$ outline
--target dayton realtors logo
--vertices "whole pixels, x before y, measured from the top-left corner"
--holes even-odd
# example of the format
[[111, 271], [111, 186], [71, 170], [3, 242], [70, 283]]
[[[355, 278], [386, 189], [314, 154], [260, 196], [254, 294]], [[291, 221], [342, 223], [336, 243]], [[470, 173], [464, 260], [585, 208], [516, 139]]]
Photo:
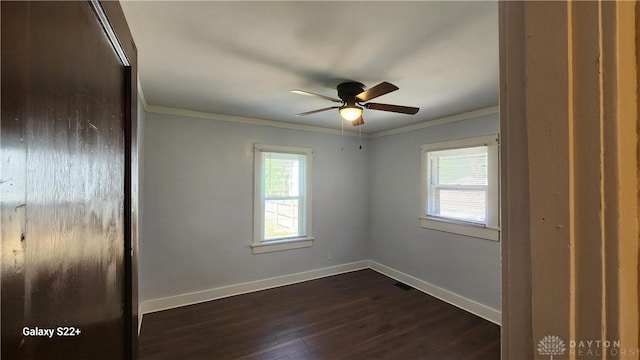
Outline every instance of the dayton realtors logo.
[[537, 350], [540, 355], [549, 355], [551, 360], [552, 360], [554, 355], [562, 355], [566, 353], [566, 348], [563, 340], [559, 336], [553, 335], [547, 335], [540, 340], [538, 344]]
[[637, 359], [637, 355], [640, 354], [640, 349], [634, 348], [622, 348], [620, 340], [570, 340], [568, 346], [568, 351], [564, 341], [558, 335], [547, 335], [540, 340], [537, 347], [538, 354], [543, 355], [548, 355], [551, 360], [556, 356], [568, 354], [579, 358], [586, 357], [593, 358], [594, 356], [601, 357], [618, 356], [622, 359]]

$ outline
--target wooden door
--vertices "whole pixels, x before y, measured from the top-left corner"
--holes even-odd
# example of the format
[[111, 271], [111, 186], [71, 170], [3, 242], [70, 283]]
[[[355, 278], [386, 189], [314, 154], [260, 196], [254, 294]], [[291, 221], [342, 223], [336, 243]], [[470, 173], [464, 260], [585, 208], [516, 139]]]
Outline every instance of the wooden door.
[[135, 335], [132, 330], [136, 315], [134, 283], [135, 220], [131, 216], [136, 203], [131, 199], [132, 136], [135, 132], [135, 97], [131, 94], [133, 76], [131, 62], [135, 63], [135, 47], [127, 52], [109, 32], [111, 28], [108, 17], [98, 2], [3, 2], [1, 6], [2, 25], [2, 102], [0, 170], [1, 252], [1, 305], [2, 359], [126, 359], [135, 357]]

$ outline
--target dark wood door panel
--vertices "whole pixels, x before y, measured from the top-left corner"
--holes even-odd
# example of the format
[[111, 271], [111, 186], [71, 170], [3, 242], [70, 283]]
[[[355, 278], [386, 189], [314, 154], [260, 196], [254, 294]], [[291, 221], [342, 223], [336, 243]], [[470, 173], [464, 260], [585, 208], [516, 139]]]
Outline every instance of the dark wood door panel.
[[[25, 208], [26, 188], [26, 144], [24, 140], [26, 129], [28, 94], [28, 65], [25, 60], [28, 56], [28, 6], [22, 3], [9, 3], [0, 3], [2, 14], [1, 22], [2, 26], [1, 37], [2, 52], [1, 71], [1, 90], [0, 167], [0, 218], [1, 256], [0, 267], [1, 281], [0, 285], [1, 325], [0, 333], [5, 334], [10, 328], [14, 332], [21, 328], [23, 309], [25, 251], [22, 240], [26, 224]], [[17, 335], [12, 336], [11, 348], [3, 334], [2, 341], [2, 358], [12, 358], [16, 347]], [[12, 56], [6, 56], [7, 51], [11, 51]], [[8, 27], [14, 31], [5, 31]], [[9, 309], [13, 314], [6, 314]]]
[[[127, 274], [125, 270], [126, 226], [125, 171], [129, 144], [125, 140], [128, 108], [125, 71], [89, 2], [38, 2], [20, 3], [2, 2], [2, 164], [1, 204], [2, 238], [2, 359], [105, 359], [114, 360], [127, 358], [126, 333], [131, 308], [126, 299]], [[74, 327], [82, 331], [74, 336], [24, 336], [23, 327], [40, 328]]]

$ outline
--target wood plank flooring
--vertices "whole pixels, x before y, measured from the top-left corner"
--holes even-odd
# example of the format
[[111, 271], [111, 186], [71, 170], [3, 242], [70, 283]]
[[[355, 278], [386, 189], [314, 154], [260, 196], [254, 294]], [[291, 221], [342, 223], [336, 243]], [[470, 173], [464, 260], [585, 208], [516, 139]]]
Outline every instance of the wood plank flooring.
[[373, 359], [414, 360], [500, 360], [500, 327], [492, 323], [416, 290], [404, 290], [394, 285], [396, 281], [371, 270], [362, 270], [306, 282], [145, 315], [139, 343], [141, 360], [172, 359], [189, 360], [193, 359], [314, 360], [368, 360]]

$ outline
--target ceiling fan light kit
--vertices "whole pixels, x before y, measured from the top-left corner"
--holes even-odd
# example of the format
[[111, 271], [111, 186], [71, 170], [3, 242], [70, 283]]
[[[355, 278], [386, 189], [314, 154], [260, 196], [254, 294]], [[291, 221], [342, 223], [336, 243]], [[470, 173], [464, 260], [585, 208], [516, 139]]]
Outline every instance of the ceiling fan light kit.
[[387, 104], [373, 103], [364, 103], [370, 100], [394, 91], [398, 90], [398, 87], [387, 82], [383, 82], [371, 88], [367, 89], [362, 83], [356, 82], [345, 82], [337, 85], [338, 99], [301, 90], [291, 90], [290, 92], [301, 95], [312, 96], [339, 103], [343, 106], [336, 106], [319, 109], [297, 114], [295, 116], [303, 116], [333, 109], [339, 109], [339, 113], [344, 120], [351, 121], [354, 126], [363, 125], [364, 121], [362, 116], [363, 108], [375, 110], [407, 114], [412, 115], [416, 114], [420, 108]]
[[357, 120], [362, 114], [362, 107], [360, 107], [354, 104], [355, 105], [346, 105], [339, 108], [339, 112], [341, 116], [344, 120], [351, 121]]

